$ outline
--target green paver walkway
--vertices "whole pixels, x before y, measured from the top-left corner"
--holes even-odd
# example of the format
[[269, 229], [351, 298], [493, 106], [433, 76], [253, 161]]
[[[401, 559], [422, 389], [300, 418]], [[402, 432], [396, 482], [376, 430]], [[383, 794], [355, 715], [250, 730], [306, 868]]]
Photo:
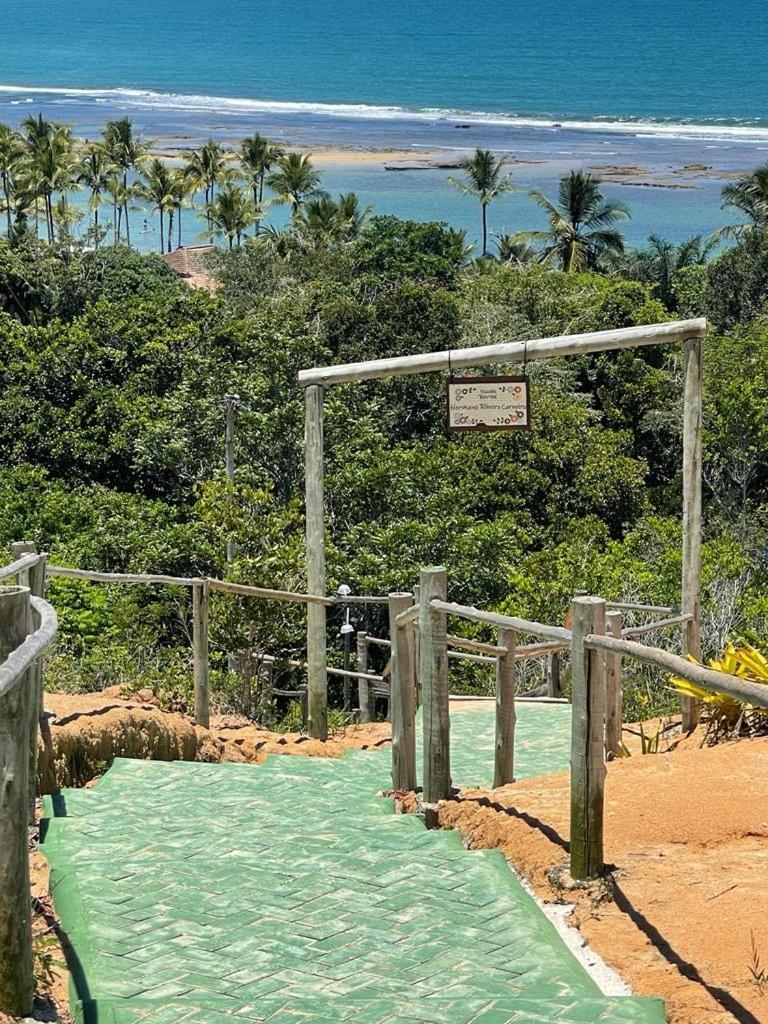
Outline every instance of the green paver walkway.
[[[277, 756], [262, 765], [176, 763], [118, 760], [93, 790], [69, 790], [47, 800], [44, 851], [51, 864], [54, 900], [76, 958], [73, 1007], [77, 1020], [91, 1024], [229, 1024], [254, 1021], [272, 1024], [382, 1024], [392, 1020], [430, 1024], [595, 1024], [661, 1024], [665, 1017], [659, 1000], [603, 997], [507, 867], [500, 851], [465, 851], [457, 832], [427, 832], [418, 817], [393, 815], [391, 802], [375, 794], [388, 785], [389, 752], [355, 751], [338, 760]], [[521, 708], [519, 775], [563, 766], [568, 725], [560, 708]], [[493, 715], [473, 709], [453, 715], [456, 779], [473, 783], [487, 781]]]

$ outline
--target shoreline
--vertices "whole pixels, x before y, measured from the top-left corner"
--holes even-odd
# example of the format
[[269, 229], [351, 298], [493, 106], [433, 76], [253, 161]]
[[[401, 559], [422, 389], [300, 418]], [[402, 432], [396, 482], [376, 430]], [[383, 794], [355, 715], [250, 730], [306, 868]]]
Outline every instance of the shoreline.
[[[462, 161], [474, 152], [473, 148], [458, 147], [453, 150], [436, 149], [363, 147], [356, 145], [305, 145], [287, 140], [284, 144], [286, 151], [307, 153], [317, 168], [349, 169], [353, 168], [383, 170], [391, 173], [406, 174], [427, 171], [447, 171], [460, 170]], [[694, 180], [701, 179], [724, 181], [737, 179], [744, 172], [695, 162], [665, 169], [653, 168], [639, 164], [586, 164], [583, 169], [597, 176], [602, 182], [617, 185], [675, 190], [695, 188]], [[183, 151], [189, 147], [189, 139], [168, 137], [154, 141], [151, 152], [162, 159], [172, 162], [180, 160]], [[503, 155], [509, 168], [538, 166], [545, 169], [552, 161], [545, 159], [521, 159], [503, 151], [496, 151]]]

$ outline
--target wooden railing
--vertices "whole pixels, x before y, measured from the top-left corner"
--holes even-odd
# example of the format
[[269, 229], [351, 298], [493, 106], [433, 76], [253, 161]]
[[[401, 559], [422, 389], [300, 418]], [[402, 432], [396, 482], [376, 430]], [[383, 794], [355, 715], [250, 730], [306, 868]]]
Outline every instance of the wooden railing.
[[[523, 649], [516, 644], [520, 633], [570, 648], [571, 695], [571, 757], [570, 872], [576, 880], [587, 880], [604, 871], [603, 842], [604, 785], [610, 733], [618, 727], [609, 697], [611, 684], [621, 690], [621, 659], [627, 657], [691, 681], [714, 693], [723, 693], [756, 706], [768, 708], [768, 688], [709, 668], [667, 651], [641, 643], [634, 638], [687, 622], [691, 617], [666, 607], [626, 604], [609, 611], [610, 605], [598, 597], [580, 596], [572, 599], [570, 629], [451, 603], [446, 600], [446, 573], [442, 567], [423, 568], [420, 578], [420, 606], [403, 607], [393, 618], [393, 628], [403, 634], [417, 630], [420, 653], [418, 677], [423, 702], [423, 808], [428, 825], [436, 822], [437, 804], [452, 797], [450, 750], [448, 616], [492, 624], [499, 628], [496, 649], [496, 712], [494, 758], [494, 787], [514, 782], [515, 704], [515, 657]], [[401, 705], [392, 713], [394, 788], [413, 789], [415, 785], [415, 741], [410, 707]], [[393, 693], [415, 690], [413, 659], [404, 658], [403, 664], [393, 663]], [[650, 610], [668, 617], [621, 631], [620, 611]], [[398, 736], [401, 750], [393, 747]]]
[[29, 545], [14, 545], [14, 561], [0, 569], [0, 580], [18, 582], [0, 587], [0, 1012], [25, 1018], [31, 1014], [34, 990], [33, 947], [28, 837], [28, 825], [34, 823], [39, 722], [42, 709], [42, 656], [57, 632], [57, 620], [53, 608], [44, 600], [45, 556], [25, 550]]

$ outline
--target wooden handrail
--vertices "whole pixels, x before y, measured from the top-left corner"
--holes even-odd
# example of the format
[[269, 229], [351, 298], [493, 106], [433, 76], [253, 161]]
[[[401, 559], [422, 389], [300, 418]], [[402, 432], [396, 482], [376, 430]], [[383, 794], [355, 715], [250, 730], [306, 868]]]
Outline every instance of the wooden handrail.
[[618, 602], [606, 601], [606, 610], [612, 610], [638, 612], [646, 612], [658, 614], [666, 614], [670, 615], [680, 613], [680, 607], [655, 605], [630, 602]]
[[15, 561], [4, 566], [0, 567], [0, 580], [11, 578], [17, 575], [25, 570], [37, 565], [41, 557], [39, 554], [30, 553], [24, 555]]
[[572, 631], [564, 627], [551, 626], [513, 616], [508, 616], [450, 602], [439, 600], [432, 600], [429, 605], [435, 610], [472, 621], [486, 623], [561, 642], [565, 644], [570, 643]]
[[35, 631], [27, 635], [26, 639], [14, 650], [10, 652], [0, 667], [0, 698], [11, 691], [15, 685], [53, 640], [57, 632], [58, 622], [55, 611], [49, 603], [41, 598], [32, 596], [29, 603], [40, 618], [39, 626]]
[[725, 694], [762, 708], [768, 708], [768, 685], [757, 684], [710, 668], [665, 651], [628, 640], [618, 639], [600, 635], [588, 634], [584, 639], [585, 645], [593, 649], [603, 650], [630, 657], [688, 680], [711, 692]]
[[330, 606], [336, 603], [334, 598], [317, 595], [310, 595], [294, 592], [259, 587], [214, 579], [209, 577], [206, 581], [212, 590], [232, 593], [242, 596], [250, 596], [285, 602], [289, 602]]
[[682, 613], [662, 620], [622, 629], [622, 638], [631, 638], [645, 635], [648, 633], [655, 632], [668, 627], [681, 624], [689, 621], [693, 619], [692, 613]]
[[86, 580], [91, 582], [141, 584], [155, 584], [174, 585], [191, 587], [203, 583], [203, 578], [196, 578], [178, 577], [160, 574], [131, 574], [99, 572], [88, 570], [76, 569], [49, 564], [45, 567], [47, 574], [51, 576]]

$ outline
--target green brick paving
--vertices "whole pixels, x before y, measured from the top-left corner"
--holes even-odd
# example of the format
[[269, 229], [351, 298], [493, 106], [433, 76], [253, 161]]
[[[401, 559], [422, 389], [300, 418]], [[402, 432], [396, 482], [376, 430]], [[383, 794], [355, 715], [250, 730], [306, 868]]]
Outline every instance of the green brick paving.
[[[391, 801], [376, 794], [389, 785], [389, 751], [353, 751], [338, 760], [275, 756], [258, 765], [117, 760], [96, 787], [47, 797], [43, 849], [50, 863], [54, 902], [72, 946], [73, 1013], [80, 1024], [308, 1024], [405, 1022], [427, 1024], [663, 1024], [662, 1002], [648, 998], [603, 996], [508, 869], [500, 851], [465, 851], [458, 833], [427, 831], [418, 817], [393, 814]], [[568, 708], [527, 707], [520, 708], [518, 776], [562, 768], [567, 764]], [[454, 779], [465, 784], [488, 784], [493, 742], [492, 712], [473, 709], [453, 714]]]

